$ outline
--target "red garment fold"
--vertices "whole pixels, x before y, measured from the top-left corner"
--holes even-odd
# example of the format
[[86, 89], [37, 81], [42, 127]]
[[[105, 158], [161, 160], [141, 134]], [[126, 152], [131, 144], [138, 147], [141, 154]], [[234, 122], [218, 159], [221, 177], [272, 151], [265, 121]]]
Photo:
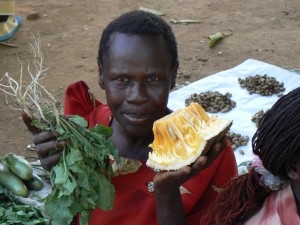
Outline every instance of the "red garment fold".
[[79, 115], [83, 117], [88, 121], [89, 127], [93, 127], [97, 124], [101, 124], [107, 126], [109, 126], [111, 116], [112, 116], [111, 112], [108, 106], [93, 98], [87, 85], [84, 81], [79, 81], [70, 85], [69, 85], [66, 91], [64, 103], [64, 111], [65, 115]]

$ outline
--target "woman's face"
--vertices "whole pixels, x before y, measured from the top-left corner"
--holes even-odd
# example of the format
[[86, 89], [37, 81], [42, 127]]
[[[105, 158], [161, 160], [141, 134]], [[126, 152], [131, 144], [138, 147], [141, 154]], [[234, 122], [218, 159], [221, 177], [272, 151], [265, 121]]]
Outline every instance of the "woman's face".
[[166, 114], [169, 92], [173, 85], [174, 87], [177, 68], [171, 68], [171, 57], [162, 37], [151, 35], [131, 35], [120, 33], [115, 33], [110, 40], [110, 46], [108, 54], [104, 55], [103, 65], [100, 66], [100, 75], [99, 84], [106, 92], [107, 102], [113, 114], [114, 119], [116, 120], [125, 132], [132, 136], [144, 136], [149, 134], [152, 130], [153, 122]]

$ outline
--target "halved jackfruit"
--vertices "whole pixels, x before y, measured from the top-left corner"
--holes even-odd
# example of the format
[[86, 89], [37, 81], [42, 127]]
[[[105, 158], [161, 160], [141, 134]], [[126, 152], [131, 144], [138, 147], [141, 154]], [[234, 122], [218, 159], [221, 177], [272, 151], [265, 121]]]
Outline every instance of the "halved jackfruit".
[[149, 146], [154, 150], [149, 153], [149, 157], [146, 163], [149, 167], [160, 170], [177, 170], [196, 161], [199, 156], [206, 153], [211, 147], [214, 142], [224, 136], [228, 131], [233, 121], [229, 120], [219, 119], [216, 115], [208, 116], [204, 109], [197, 103], [191, 103], [188, 107], [175, 111], [168, 115], [154, 122], [153, 128], [154, 140]]

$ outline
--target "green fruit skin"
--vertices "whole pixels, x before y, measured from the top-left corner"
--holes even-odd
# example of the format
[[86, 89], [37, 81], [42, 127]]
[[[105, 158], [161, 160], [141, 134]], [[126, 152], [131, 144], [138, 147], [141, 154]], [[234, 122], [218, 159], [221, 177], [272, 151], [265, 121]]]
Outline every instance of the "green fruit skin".
[[28, 189], [37, 191], [41, 190], [44, 186], [44, 185], [41, 178], [36, 174], [34, 172], [33, 175], [32, 179], [28, 181], [24, 181], [24, 182]]
[[5, 161], [9, 169], [17, 176], [21, 179], [25, 181], [31, 180], [32, 178], [33, 171], [32, 167], [28, 161], [23, 158], [12, 153], [10, 153], [5, 157]]
[[14, 174], [9, 171], [6, 171], [0, 170], [0, 185], [7, 189], [9, 191], [13, 194], [17, 196], [23, 197], [27, 197], [28, 195], [28, 190], [23, 181]]

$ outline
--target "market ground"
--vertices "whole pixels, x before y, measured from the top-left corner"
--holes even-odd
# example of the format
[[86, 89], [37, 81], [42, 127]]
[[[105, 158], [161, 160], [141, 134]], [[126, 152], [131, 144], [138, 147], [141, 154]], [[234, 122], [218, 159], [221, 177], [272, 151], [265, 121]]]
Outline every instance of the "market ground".
[[[107, 0], [93, 1], [51, 0], [47, 1], [37, 0], [23, 0], [16, 3], [16, 14], [22, 16], [23, 23], [9, 43], [17, 46], [17, 48], [0, 45], [0, 73], [1, 77], [7, 72], [15, 78], [19, 78], [21, 66], [19, 60], [24, 64], [24, 75], [26, 75], [26, 66], [32, 59], [33, 54], [30, 52], [29, 43], [32, 43], [32, 34], [39, 35], [44, 56], [44, 68], [48, 68], [47, 75], [42, 83], [62, 102], [66, 85], [78, 80], [84, 80], [93, 90], [97, 98], [105, 101], [103, 93], [97, 85], [97, 65], [96, 61], [99, 38], [104, 27], [113, 19], [122, 13], [131, 10], [136, 9], [140, 6], [165, 12], [164, 19], [169, 22], [177, 37], [180, 62], [178, 85], [185, 84], [235, 66], [250, 58], [267, 62], [288, 69], [300, 68], [300, 0], [268, 0], [264, 1], [254, 0], [208, 0], [196, 1], [190, 0], [138, 1]], [[23, 124], [19, 112], [10, 108], [5, 102], [5, 95], [0, 91], [0, 155], [10, 152], [14, 152], [18, 154], [35, 156], [34, 152], [25, 151], [26, 146], [31, 143], [31, 136]], [[217, 32], [221, 32], [226, 36], [212, 48], [208, 47], [208, 36]], [[200, 20], [201, 23], [188, 25], [171, 23], [172, 18], [177, 20], [184, 19]], [[33, 20], [26, 19], [33, 12], [37, 12], [40, 17]]]

